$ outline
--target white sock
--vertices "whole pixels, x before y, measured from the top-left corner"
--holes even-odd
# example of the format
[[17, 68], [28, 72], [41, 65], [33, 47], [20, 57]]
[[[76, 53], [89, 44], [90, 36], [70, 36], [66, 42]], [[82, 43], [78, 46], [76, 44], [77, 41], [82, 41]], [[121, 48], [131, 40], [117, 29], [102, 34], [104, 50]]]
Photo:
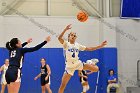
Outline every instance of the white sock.
[[83, 92], [86, 92], [87, 88], [86, 90], [86, 86], [83, 86]]

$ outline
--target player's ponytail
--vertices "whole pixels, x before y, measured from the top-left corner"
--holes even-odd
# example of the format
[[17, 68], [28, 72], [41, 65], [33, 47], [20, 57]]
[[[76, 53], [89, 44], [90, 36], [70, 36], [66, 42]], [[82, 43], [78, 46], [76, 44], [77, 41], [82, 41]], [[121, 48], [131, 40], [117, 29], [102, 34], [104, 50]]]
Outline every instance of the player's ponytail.
[[18, 44], [18, 38], [14, 38], [12, 39], [11, 40], [11, 41], [6, 43], [6, 48], [9, 50], [13, 50], [17, 48], [16, 44]]
[[10, 47], [10, 42], [8, 42], [6, 43], [6, 47], [8, 50], [12, 50], [11, 45]]

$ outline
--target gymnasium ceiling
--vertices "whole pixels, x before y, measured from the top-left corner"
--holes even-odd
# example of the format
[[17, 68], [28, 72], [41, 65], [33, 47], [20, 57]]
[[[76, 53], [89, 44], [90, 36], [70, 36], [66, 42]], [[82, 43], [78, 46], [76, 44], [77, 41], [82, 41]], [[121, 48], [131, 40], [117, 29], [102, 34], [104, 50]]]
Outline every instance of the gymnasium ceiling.
[[[17, 10], [26, 15], [32, 15], [47, 16], [45, 15], [54, 16], [75, 16], [79, 10], [79, 8], [82, 9], [86, 10], [91, 16], [100, 16], [107, 17], [108, 10], [109, 12], [110, 17], [114, 17], [119, 16], [120, 8], [120, 0], [0, 0], [0, 15], [15, 15], [15, 13], [7, 8], [7, 6], [9, 6]], [[112, 8], [108, 9], [108, 2]]]

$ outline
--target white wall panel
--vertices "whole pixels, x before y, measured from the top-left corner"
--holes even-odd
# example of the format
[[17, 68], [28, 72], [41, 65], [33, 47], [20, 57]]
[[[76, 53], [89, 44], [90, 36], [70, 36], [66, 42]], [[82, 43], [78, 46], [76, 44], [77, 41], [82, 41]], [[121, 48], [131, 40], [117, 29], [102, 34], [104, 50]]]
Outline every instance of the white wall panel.
[[[92, 18], [88, 18], [91, 19], [84, 23], [79, 22], [76, 18], [72, 17], [33, 17], [31, 18], [35, 20], [34, 21], [51, 29], [56, 33], [58, 34], [61, 33], [66, 25], [71, 24], [73, 28], [70, 30], [76, 32], [78, 35], [77, 41], [82, 44], [88, 46], [95, 46], [99, 44], [100, 43], [99, 40], [100, 39], [99, 36], [100, 29], [99, 28], [99, 21]], [[39, 42], [43, 41], [46, 36], [49, 35], [44, 29], [40, 29], [37, 25], [31, 22], [29, 18], [28, 19], [20, 18], [22, 17], [12, 16], [7, 16], [5, 17], [4, 18], [4, 32], [6, 35], [4, 40], [2, 41], [6, 42], [12, 38], [14, 37], [18, 37], [23, 41], [27, 39], [28, 38], [32, 37], [34, 41], [31, 45], [32, 46], [39, 43]], [[52, 36], [52, 40], [49, 44], [48, 47], [61, 47], [61, 46], [58, 41], [56, 37], [57, 36]], [[3, 44], [1, 41], [0, 44], [1, 45], [3, 46]], [[66, 33], [65, 37], [67, 37], [67, 34], [69, 33]]]

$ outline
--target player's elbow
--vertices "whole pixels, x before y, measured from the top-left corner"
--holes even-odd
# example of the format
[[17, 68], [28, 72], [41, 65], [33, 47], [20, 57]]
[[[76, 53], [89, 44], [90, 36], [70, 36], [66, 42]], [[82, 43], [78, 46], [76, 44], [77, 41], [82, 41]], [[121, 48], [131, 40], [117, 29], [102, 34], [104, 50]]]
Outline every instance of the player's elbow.
[[60, 35], [58, 38], [59, 42], [62, 38]]
[[51, 72], [49, 72], [48, 75], [51, 75]]
[[60, 37], [58, 37], [59, 42], [62, 44], [64, 43], [64, 40]]
[[93, 51], [95, 49], [91, 48], [88, 48], [88, 47], [84, 50], [89, 51]]

